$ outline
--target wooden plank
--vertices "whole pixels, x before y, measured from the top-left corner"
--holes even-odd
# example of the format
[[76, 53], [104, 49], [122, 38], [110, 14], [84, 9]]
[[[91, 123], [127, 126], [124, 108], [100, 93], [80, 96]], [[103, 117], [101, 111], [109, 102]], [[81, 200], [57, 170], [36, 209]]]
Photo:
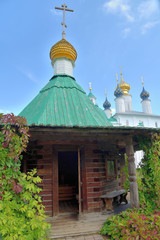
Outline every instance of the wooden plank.
[[52, 169], [38, 169], [37, 172], [38, 170], [38, 174], [52, 174]]
[[81, 180], [80, 165], [80, 148], [78, 148], [78, 184], [79, 192], [78, 190], [79, 194], [79, 215], [81, 215], [81, 210], [82, 212], [81, 207]]
[[58, 182], [58, 153], [56, 149], [54, 147], [53, 152], [53, 187], [52, 198], [53, 196], [52, 200], [53, 204], [52, 211], [52, 216], [57, 216], [59, 213], [59, 203], [58, 188], [59, 183]]

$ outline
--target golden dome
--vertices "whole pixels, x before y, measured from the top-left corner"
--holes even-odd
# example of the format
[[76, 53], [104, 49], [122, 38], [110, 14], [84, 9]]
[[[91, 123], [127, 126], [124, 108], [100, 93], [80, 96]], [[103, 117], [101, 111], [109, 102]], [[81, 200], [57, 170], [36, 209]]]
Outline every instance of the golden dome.
[[129, 95], [129, 93], [128, 93], [130, 89], [131, 88], [129, 84], [126, 83], [123, 79], [122, 72], [121, 75], [121, 80], [119, 84], [119, 86], [123, 91], [124, 95]]
[[59, 41], [51, 48], [50, 54], [50, 58], [52, 62], [55, 58], [65, 57], [74, 61], [74, 63], [77, 57], [77, 53], [75, 49], [69, 42], [64, 39], [63, 39]]

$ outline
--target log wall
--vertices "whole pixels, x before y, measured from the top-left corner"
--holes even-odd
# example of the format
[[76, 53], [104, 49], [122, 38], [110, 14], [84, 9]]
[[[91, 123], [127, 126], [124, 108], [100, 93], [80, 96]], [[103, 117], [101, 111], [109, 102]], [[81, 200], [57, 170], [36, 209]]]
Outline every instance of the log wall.
[[[123, 157], [115, 157], [109, 152], [108, 154], [103, 152], [97, 151], [98, 147], [96, 144], [91, 144], [87, 143], [81, 150], [81, 171], [82, 193], [82, 212], [98, 212], [102, 210], [103, 206], [103, 202], [100, 196], [107, 192], [120, 189], [123, 185], [124, 179], [121, 178], [120, 174], [120, 170], [124, 164]], [[29, 171], [34, 168], [37, 168], [38, 175], [42, 178], [42, 182], [39, 186], [43, 189], [40, 193], [43, 203], [45, 207], [45, 211], [47, 215], [52, 216], [57, 215], [59, 210], [58, 191], [58, 150], [57, 146], [51, 143], [47, 142], [41, 142], [33, 141], [35, 142], [30, 142], [28, 147], [27, 152], [24, 156], [24, 162], [28, 162], [24, 166], [25, 171]], [[107, 159], [109, 160], [114, 159], [116, 162], [116, 175], [108, 178], [106, 175], [106, 163]]]
[[25, 171], [27, 172], [33, 169], [33, 168], [37, 168], [37, 172], [38, 176], [42, 179], [42, 182], [38, 185], [42, 190], [39, 195], [42, 197], [43, 204], [45, 207], [45, 211], [47, 215], [52, 216], [53, 208], [52, 210], [53, 202], [53, 176], [53, 154], [52, 145], [47, 145], [41, 146], [43, 145], [38, 145], [37, 142], [30, 142], [29, 146], [28, 147], [27, 152], [24, 156], [24, 162], [28, 162], [24, 165], [26, 165], [26, 169]]

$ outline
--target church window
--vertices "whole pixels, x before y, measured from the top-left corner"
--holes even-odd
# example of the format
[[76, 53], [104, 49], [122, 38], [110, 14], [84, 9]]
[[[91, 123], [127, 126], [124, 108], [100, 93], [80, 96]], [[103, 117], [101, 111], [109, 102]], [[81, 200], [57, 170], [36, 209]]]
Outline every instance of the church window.
[[126, 120], [126, 126], [129, 126], [129, 122], [130, 121]]
[[157, 129], [158, 125], [158, 124], [159, 123], [155, 122], [155, 126]]

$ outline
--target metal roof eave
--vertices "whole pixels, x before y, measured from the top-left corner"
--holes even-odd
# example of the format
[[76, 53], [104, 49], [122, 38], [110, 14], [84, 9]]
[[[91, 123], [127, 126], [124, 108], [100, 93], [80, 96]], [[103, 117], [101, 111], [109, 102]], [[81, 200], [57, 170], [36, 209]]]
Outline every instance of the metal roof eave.
[[37, 125], [31, 124], [33, 125], [28, 125], [30, 129], [30, 130], [35, 129], [40, 129], [44, 131], [44, 130], [48, 131], [49, 130], [54, 130], [54, 129], [58, 130], [58, 129], [62, 131], [69, 130], [88, 131], [86, 130], [95, 131], [110, 131], [117, 132], [117, 133], [121, 131], [127, 132], [127, 131], [131, 133], [132, 132], [142, 132], [140, 133], [148, 132], [153, 133], [160, 132], [160, 128], [153, 128], [139, 127], [121, 126], [96, 126], [98, 127], [92, 126], [60, 126], [42, 125]]

